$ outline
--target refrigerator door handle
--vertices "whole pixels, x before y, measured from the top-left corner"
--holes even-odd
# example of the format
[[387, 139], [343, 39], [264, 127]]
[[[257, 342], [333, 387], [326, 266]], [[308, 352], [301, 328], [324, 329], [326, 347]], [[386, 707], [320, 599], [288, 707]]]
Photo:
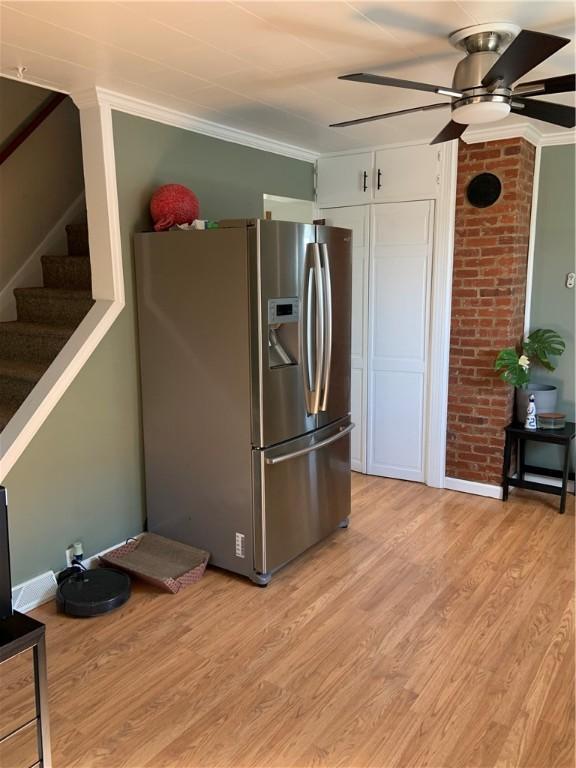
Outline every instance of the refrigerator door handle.
[[312, 374], [313, 362], [312, 329], [311, 322], [313, 309], [312, 300], [312, 296], [314, 285], [314, 277], [313, 268], [308, 266], [308, 259], [306, 259], [306, 269], [303, 284], [301, 329], [300, 336], [300, 340], [302, 367], [304, 394], [306, 409], [308, 414], [313, 414], [312, 391], [313, 385]]
[[323, 378], [325, 350], [325, 311], [324, 288], [323, 272], [321, 262], [319, 244], [313, 243], [316, 307], [316, 352], [315, 350], [316, 364], [314, 382], [314, 408], [313, 413], [318, 414], [320, 409]]
[[314, 286], [314, 274], [313, 267], [309, 267], [306, 280], [305, 311], [304, 325], [305, 333], [305, 352], [304, 356], [305, 362], [305, 382], [307, 398], [309, 404], [313, 387], [312, 370], [314, 366], [312, 332], [312, 327], [311, 323], [313, 315], [313, 306], [312, 302]]
[[332, 358], [333, 328], [332, 294], [330, 265], [328, 249], [327, 245], [323, 243], [319, 245], [320, 252], [322, 257], [322, 267], [325, 321], [325, 330], [323, 365], [323, 373], [322, 392], [320, 406], [320, 410], [326, 411], [328, 406], [328, 399]]
[[350, 433], [355, 426], [356, 425], [352, 423], [345, 427], [341, 427], [338, 433], [317, 443], [305, 448], [286, 454], [275, 457], [266, 458], [266, 463], [269, 465], [274, 465], [302, 456], [320, 449], [328, 445], [337, 441]]
[[[304, 284], [303, 307], [304, 307], [303, 330], [301, 337], [304, 385], [307, 410], [310, 415], [315, 415], [319, 412], [323, 371], [324, 367], [325, 331], [323, 280], [319, 247], [317, 243], [309, 243], [307, 247], [306, 270]], [[311, 299], [314, 293], [315, 302]], [[312, 265], [307, 267], [311, 259]], [[313, 309], [315, 315], [313, 324]]]

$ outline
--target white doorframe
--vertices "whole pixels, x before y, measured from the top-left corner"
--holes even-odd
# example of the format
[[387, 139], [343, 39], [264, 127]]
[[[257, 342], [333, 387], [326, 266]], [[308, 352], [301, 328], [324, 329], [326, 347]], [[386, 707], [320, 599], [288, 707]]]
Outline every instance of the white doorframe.
[[534, 260], [536, 233], [536, 225], [538, 202], [540, 171], [541, 163], [542, 147], [538, 145], [535, 149], [535, 163], [534, 167], [531, 210], [527, 266], [527, 275], [525, 295], [524, 334], [527, 335], [530, 329], [530, 324], [532, 297]]
[[427, 485], [443, 489], [445, 477], [450, 338], [453, 258], [458, 146], [458, 142], [444, 143], [441, 151], [439, 192], [436, 201], [434, 247], [432, 262], [432, 284], [431, 297], [428, 378], [426, 414], [425, 476]]

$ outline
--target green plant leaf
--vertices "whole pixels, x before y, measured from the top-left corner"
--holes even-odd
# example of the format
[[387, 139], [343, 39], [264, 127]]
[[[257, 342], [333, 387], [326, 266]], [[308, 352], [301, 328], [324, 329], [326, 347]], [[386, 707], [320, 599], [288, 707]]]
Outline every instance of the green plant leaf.
[[507, 383], [515, 387], [520, 387], [528, 383], [529, 379], [529, 370], [525, 370], [519, 363], [519, 355], [515, 348], [504, 348], [498, 355], [495, 362], [495, 370], [500, 371], [500, 378]]
[[550, 329], [536, 329], [530, 333], [524, 342], [523, 348], [525, 353], [531, 360], [531, 362], [538, 362], [545, 368], [550, 371], [555, 370], [555, 365], [550, 361], [549, 356], [560, 356], [565, 350], [565, 343], [561, 336], [555, 331]]

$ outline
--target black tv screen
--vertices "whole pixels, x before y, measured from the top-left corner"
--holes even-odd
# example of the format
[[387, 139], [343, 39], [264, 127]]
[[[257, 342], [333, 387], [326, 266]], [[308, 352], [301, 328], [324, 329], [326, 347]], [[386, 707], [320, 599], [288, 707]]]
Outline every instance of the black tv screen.
[[7, 501], [7, 496], [6, 489], [0, 485], [0, 619], [6, 618], [12, 614], [11, 583], [8, 530]]

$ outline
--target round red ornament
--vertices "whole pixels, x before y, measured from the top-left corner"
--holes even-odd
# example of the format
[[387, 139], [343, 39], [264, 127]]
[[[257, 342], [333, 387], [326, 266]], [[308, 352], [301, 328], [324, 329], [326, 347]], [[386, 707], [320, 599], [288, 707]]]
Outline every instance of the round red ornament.
[[199, 218], [199, 201], [195, 194], [185, 186], [178, 184], [167, 184], [160, 187], [153, 193], [150, 203], [150, 211], [154, 224], [155, 231], [166, 230], [175, 225], [180, 224], [190, 223]]

